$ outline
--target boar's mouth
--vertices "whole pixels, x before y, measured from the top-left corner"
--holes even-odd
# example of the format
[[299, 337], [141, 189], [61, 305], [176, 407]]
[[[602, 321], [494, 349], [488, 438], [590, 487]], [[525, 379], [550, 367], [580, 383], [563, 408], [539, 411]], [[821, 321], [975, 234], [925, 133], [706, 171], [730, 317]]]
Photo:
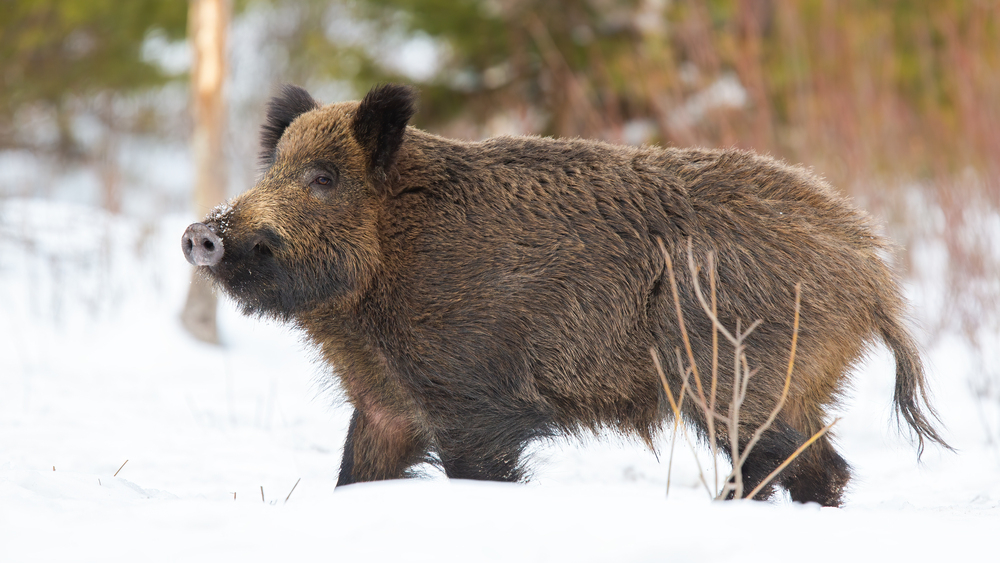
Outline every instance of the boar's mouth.
[[345, 248], [336, 248], [323, 260], [314, 255], [296, 256], [293, 245], [271, 230], [264, 228], [248, 234], [229, 232], [225, 238], [226, 251], [219, 263], [207, 267], [207, 272], [224, 292], [240, 306], [244, 314], [268, 317], [290, 322], [297, 315], [322, 303], [342, 296], [357, 286], [357, 279], [344, 265], [352, 262]]
[[208, 267], [210, 274], [226, 293], [230, 295], [243, 309], [244, 314], [271, 315], [283, 317], [291, 313], [294, 308], [293, 302], [295, 298], [287, 294], [287, 289], [295, 285], [279, 258], [286, 245], [277, 234], [268, 230], [261, 230], [246, 238], [230, 236], [226, 238], [227, 248], [223, 258], [218, 264]]

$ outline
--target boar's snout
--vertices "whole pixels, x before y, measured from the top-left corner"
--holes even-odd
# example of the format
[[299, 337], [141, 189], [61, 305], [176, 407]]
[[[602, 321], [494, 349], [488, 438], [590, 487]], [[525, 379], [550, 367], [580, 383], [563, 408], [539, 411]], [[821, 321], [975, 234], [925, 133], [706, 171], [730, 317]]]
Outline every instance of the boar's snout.
[[188, 262], [197, 266], [213, 266], [220, 262], [224, 253], [224, 246], [221, 238], [207, 226], [202, 223], [193, 223], [186, 229], [182, 237], [182, 249]]

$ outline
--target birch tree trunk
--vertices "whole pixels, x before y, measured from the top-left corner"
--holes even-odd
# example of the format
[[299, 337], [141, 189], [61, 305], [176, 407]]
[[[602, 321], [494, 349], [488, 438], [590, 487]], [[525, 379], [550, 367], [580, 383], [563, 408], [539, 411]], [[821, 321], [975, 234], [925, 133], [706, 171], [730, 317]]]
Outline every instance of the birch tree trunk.
[[[193, 54], [193, 62], [191, 78], [193, 117], [194, 125], [192, 143], [195, 166], [194, 210], [199, 219], [226, 198], [226, 166], [223, 150], [226, 108], [222, 90], [227, 72], [226, 57], [226, 34], [230, 13], [230, 0], [189, 0], [188, 32]], [[216, 319], [217, 300], [210, 283], [204, 277], [194, 273], [185, 305], [181, 315], [182, 325], [195, 337], [205, 342], [218, 343]]]

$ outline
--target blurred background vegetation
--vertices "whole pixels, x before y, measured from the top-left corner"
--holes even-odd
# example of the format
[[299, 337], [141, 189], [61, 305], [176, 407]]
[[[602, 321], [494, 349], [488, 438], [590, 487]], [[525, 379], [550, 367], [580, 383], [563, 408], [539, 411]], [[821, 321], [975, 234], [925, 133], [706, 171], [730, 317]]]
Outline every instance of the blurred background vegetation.
[[[334, 98], [358, 96], [377, 81], [399, 80], [417, 84], [423, 93], [420, 126], [471, 139], [504, 132], [591, 137], [623, 142], [747, 147], [811, 165], [847, 191], [863, 190], [874, 181], [937, 181], [975, 173], [984, 181], [997, 177], [1000, 131], [1000, 3], [989, 0], [707, 0], [237, 0], [230, 47], [238, 84], [231, 77], [228, 92], [241, 105], [258, 106], [235, 121], [259, 121], [259, 105], [279, 82], [305, 83]], [[0, 149], [25, 149], [66, 158], [83, 157], [91, 148], [75, 119], [98, 116], [119, 130], [184, 137], [175, 127], [177, 115], [157, 111], [158, 99], [136, 97], [186, 79], [185, 40], [187, 2], [175, 0], [6, 0], [0, 30]]]
[[[997, 317], [1000, 275], [1000, 79], [1000, 1], [975, 0], [235, 0], [229, 37], [228, 118], [226, 144], [231, 194], [251, 186], [256, 172], [256, 139], [265, 101], [282, 82], [302, 84], [324, 102], [360, 97], [375, 82], [394, 80], [417, 84], [423, 97], [415, 125], [441, 134], [473, 140], [495, 134], [533, 134], [598, 138], [615, 142], [744, 147], [808, 165], [882, 219], [892, 237], [905, 248], [903, 268], [914, 280], [936, 276], [948, 293], [930, 333], [951, 327], [975, 338], [988, 317]], [[187, 2], [176, 0], [4, 0], [0, 24], [0, 197], [53, 197], [101, 206], [112, 212], [145, 215], [187, 211], [191, 204], [189, 49], [186, 42]]]

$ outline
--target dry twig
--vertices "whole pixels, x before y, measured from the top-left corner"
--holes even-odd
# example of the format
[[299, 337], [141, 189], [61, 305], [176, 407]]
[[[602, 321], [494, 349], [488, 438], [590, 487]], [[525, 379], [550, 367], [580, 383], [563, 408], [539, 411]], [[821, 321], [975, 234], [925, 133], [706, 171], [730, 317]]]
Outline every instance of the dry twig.
[[288, 500], [301, 480], [301, 478], [299, 478], [293, 486], [292, 488], [286, 497], [283, 503], [287, 503]]
[[756, 444], [764, 432], [772, 425], [778, 414], [784, 406], [790, 387], [791, 376], [793, 371], [797, 343], [799, 323], [800, 305], [801, 284], [796, 284], [795, 288], [796, 292], [795, 309], [793, 325], [793, 334], [790, 349], [790, 357], [783, 389], [781, 396], [766, 421], [755, 431], [747, 445], [740, 459], [740, 464], [744, 463], [747, 456], [752, 447]]
[[[658, 242], [665, 261], [678, 320], [678, 325], [690, 365], [685, 369], [679, 348], [675, 351], [677, 355], [678, 370], [684, 380], [679, 401], [673, 397], [655, 349], [650, 348], [655, 365], [675, 415], [674, 438], [679, 424], [680, 407], [686, 392], [704, 413], [715, 467], [715, 489], [719, 492], [715, 498], [722, 499], [732, 492], [734, 498], [743, 498], [742, 466], [764, 433], [770, 428], [785, 405], [789, 393], [798, 339], [801, 301], [801, 283], [795, 285], [795, 310], [788, 366], [782, 392], [769, 416], [754, 432], [741, 453], [739, 445], [739, 423], [740, 409], [746, 398], [750, 378], [758, 372], [758, 368], [750, 369], [745, 351], [747, 338], [762, 322], [759, 318], [743, 331], [737, 318], [734, 332], [728, 331], [718, 318], [714, 254], [709, 252], [707, 259], [709, 271], [710, 303], [705, 298], [698, 280], [699, 269], [694, 262], [692, 238], [688, 238], [688, 263], [694, 292], [705, 314], [712, 321], [712, 377], [708, 401], [703, 391], [697, 365], [684, 320], [672, 259], [662, 239]], [[726, 417], [716, 411], [716, 398], [718, 379], [718, 337], [719, 333], [734, 346], [732, 397]], [[715, 423], [716, 419], [726, 424], [731, 448], [732, 469], [723, 488], [719, 491]], [[746, 496], [753, 497], [769, 483], [800, 454], [834, 425], [838, 418], [819, 431], [803, 444]], [[697, 394], [688, 383], [689, 374], [694, 374]], [[672, 467], [673, 443], [672, 439], [670, 466], [668, 470], [668, 493]], [[696, 454], [701, 482], [708, 488]], [[685, 439], [690, 442], [685, 429]]]
[[[655, 348], [651, 347], [650, 351], [654, 364], [659, 375], [674, 414], [674, 421], [673, 434], [671, 440], [671, 450], [668, 462], [668, 470], [667, 493], [669, 496], [672, 472], [672, 464], [678, 426], [680, 426], [686, 442], [687, 442], [695, 458], [696, 463], [698, 467], [700, 480], [711, 498], [712, 493], [706, 481], [692, 441], [687, 433], [686, 428], [680, 424], [680, 410], [683, 405], [684, 397], [684, 393], [688, 386], [687, 377], [691, 370], [686, 370], [681, 392], [681, 396], [679, 401], [675, 401], [673, 394], [668, 384], [657, 353]], [[676, 350], [678, 357], [678, 362], [680, 363], [679, 350]]]

